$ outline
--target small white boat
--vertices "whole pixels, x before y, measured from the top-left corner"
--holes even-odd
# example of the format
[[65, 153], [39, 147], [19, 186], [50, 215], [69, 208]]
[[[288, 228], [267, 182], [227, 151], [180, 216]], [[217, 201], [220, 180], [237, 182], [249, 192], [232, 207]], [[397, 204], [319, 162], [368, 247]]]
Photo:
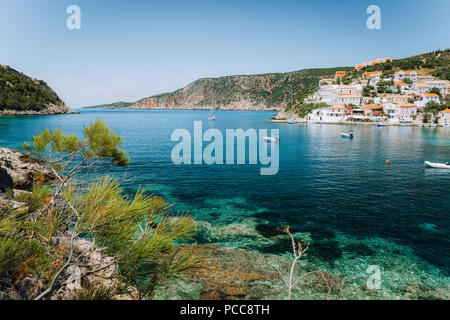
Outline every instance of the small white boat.
[[382, 127], [386, 126], [386, 124], [382, 122], [377, 124], [378, 127]]
[[214, 115], [210, 115], [208, 118], [209, 121], [215, 121], [216, 117]]
[[289, 124], [294, 124], [295, 122], [295, 120], [293, 119], [289, 119], [285, 122]]
[[263, 136], [263, 139], [273, 142], [278, 142], [279, 140], [279, 139], [277, 136], [276, 138], [270, 137], [265, 136], [264, 138]]
[[341, 135], [341, 137], [346, 138], [353, 139], [354, 135], [351, 133], [340, 133]]
[[427, 161], [425, 161], [424, 165], [431, 168], [446, 169], [450, 169], [450, 164], [442, 163], [434, 163]]

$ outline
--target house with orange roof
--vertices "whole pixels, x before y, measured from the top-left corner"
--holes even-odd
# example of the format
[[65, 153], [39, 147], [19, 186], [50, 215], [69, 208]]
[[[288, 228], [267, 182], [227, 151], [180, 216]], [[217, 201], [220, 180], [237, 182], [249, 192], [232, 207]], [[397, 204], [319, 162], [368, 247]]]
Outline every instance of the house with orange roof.
[[417, 72], [413, 70], [401, 70], [394, 73], [394, 80], [397, 81], [402, 81], [406, 79], [408, 79], [412, 81], [417, 81], [417, 76], [418, 78]]
[[430, 91], [431, 87], [427, 84], [426, 83], [414, 82], [412, 86], [413, 90], [417, 91], [419, 93], [426, 93]]
[[337, 79], [341, 79], [341, 78], [345, 77], [346, 73], [345, 71], [336, 71], [335, 76], [336, 81]]
[[422, 102], [426, 105], [427, 102], [433, 101], [440, 104], [440, 102], [439, 95], [432, 93], [424, 93], [420, 95], [424, 98], [423, 99]]
[[431, 87], [429, 88], [435, 88], [439, 89], [440, 92], [447, 95], [449, 91], [450, 82], [446, 80], [427, 80], [423, 82]]
[[370, 79], [376, 77], [378, 77], [378, 79], [381, 75], [381, 71], [374, 71], [372, 72], [364, 72], [362, 76], [364, 80], [365, 79]]
[[402, 104], [398, 107], [400, 108], [399, 117], [400, 121], [411, 121], [416, 119], [417, 113], [417, 106], [414, 104], [406, 103], [408, 104]]
[[371, 72], [364, 72], [362, 76], [363, 79], [367, 79], [369, 85], [374, 85], [380, 80], [381, 76], [381, 71], [375, 71]]
[[361, 102], [361, 94], [357, 93], [337, 93], [339, 94], [335, 94], [333, 101], [335, 104], [339, 103], [350, 104], [359, 105]]
[[443, 110], [438, 113], [439, 119], [439, 124], [443, 125], [444, 126], [450, 126], [450, 109], [446, 108], [448, 109]]
[[384, 110], [382, 106], [375, 104], [370, 104], [363, 107], [364, 112], [364, 116], [365, 116], [368, 118], [379, 118], [381, 119], [384, 115]]

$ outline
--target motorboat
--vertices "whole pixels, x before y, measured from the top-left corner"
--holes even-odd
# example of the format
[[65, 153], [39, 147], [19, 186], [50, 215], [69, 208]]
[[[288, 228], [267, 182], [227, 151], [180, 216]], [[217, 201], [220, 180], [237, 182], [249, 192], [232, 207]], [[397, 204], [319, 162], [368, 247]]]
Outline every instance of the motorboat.
[[450, 169], [450, 164], [446, 163], [435, 163], [427, 161], [424, 162], [426, 163], [424, 163], [426, 167], [442, 169]]
[[354, 136], [353, 133], [341, 133], [341, 137], [346, 138], [353, 139]]

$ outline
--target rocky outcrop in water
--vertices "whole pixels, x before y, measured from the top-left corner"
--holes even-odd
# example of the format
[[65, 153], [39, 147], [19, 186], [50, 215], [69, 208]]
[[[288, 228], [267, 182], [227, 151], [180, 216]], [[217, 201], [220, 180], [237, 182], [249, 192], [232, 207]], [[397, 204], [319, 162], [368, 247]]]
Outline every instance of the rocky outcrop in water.
[[44, 183], [54, 181], [55, 175], [49, 170], [43, 167], [41, 162], [37, 159], [33, 158], [26, 154], [8, 149], [9, 148], [0, 148], [0, 190], [6, 191], [8, 189], [19, 188], [27, 188], [32, 187], [35, 179], [40, 176], [40, 181]]

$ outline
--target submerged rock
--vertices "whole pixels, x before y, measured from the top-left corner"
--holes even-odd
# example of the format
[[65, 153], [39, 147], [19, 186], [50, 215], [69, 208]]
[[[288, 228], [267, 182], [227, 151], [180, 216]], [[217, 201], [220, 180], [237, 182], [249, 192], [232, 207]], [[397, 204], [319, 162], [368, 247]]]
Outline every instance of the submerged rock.
[[20, 188], [28, 188], [33, 186], [34, 179], [41, 175], [44, 183], [54, 181], [56, 178], [52, 172], [42, 166], [42, 162], [37, 159], [33, 158], [26, 154], [8, 149], [9, 148], [0, 148], [0, 191], [6, 191], [7, 189]]
[[410, 283], [405, 287], [404, 292], [407, 297], [411, 299], [428, 300], [450, 300], [450, 293], [448, 289], [446, 290], [442, 288], [436, 287], [430, 285], [418, 283]]

